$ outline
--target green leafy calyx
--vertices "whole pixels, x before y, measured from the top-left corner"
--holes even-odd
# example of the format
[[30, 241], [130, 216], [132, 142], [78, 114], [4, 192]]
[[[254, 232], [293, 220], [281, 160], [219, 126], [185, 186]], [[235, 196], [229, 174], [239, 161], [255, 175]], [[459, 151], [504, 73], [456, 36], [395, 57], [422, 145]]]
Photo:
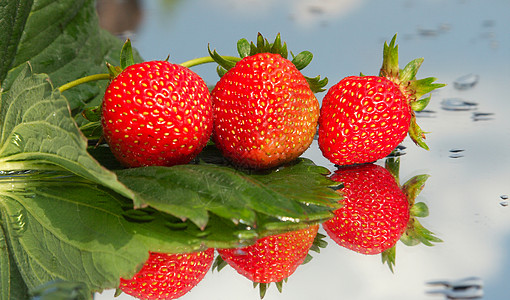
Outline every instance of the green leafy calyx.
[[[408, 63], [403, 69], [399, 69], [398, 58], [398, 46], [396, 40], [397, 35], [395, 34], [389, 44], [386, 41], [383, 48], [383, 61], [379, 76], [384, 77], [398, 84], [405, 95], [407, 96], [408, 102], [413, 111], [421, 111], [427, 106], [430, 101], [430, 97], [421, 98], [436, 89], [446, 86], [445, 84], [435, 83], [436, 78], [432, 77], [421, 79], [416, 79], [416, 75], [424, 59], [420, 58], [415, 59]], [[416, 119], [413, 112], [409, 132], [409, 134], [412, 140], [419, 146], [428, 150], [428, 147], [425, 142], [425, 134], [416, 123]]]
[[[237, 43], [237, 50], [240, 58], [221, 56], [216, 50], [212, 50], [208, 47], [209, 54], [214, 61], [218, 64], [217, 73], [221, 77], [229, 70], [235, 66], [237, 62], [243, 58], [255, 55], [261, 53], [269, 53], [278, 54], [287, 60], [289, 52], [286, 43], [282, 42], [280, 34], [278, 33], [274, 41], [270, 42], [259, 33], [258, 34], [256, 42], [250, 42], [244, 38], [240, 39]], [[303, 51], [296, 55], [291, 52], [290, 53], [292, 57], [291, 61], [299, 71], [303, 69], [313, 60], [313, 54], [308, 51]], [[328, 84], [328, 79], [326, 78], [321, 79], [320, 76], [310, 77], [304, 76], [309, 84], [312, 91], [316, 93], [324, 91], [324, 87]]]
[[442, 240], [434, 235], [434, 233], [427, 229], [419, 222], [417, 218], [427, 217], [429, 213], [427, 205], [422, 202], [415, 203], [415, 200], [424, 187], [426, 181], [430, 176], [426, 174], [414, 176], [410, 179], [402, 186], [402, 190], [408, 199], [410, 207], [410, 220], [407, 228], [400, 240], [405, 244], [409, 246], [417, 245], [421, 243], [428, 246], [433, 246], [433, 243], [443, 242]]

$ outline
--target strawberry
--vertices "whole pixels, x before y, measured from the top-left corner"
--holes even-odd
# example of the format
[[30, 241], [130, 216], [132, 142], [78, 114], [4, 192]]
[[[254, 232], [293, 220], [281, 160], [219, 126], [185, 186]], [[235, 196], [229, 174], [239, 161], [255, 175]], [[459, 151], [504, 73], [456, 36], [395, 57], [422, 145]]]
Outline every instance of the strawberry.
[[426, 205], [422, 202], [414, 204], [414, 200], [423, 187], [428, 175], [420, 175], [412, 178], [401, 187], [398, 182], [398, 175], [399, 159], [387, 159], [386, 168], [373, 164], [341, 167], [331, 177], [334, 181], [342, 182], [344, 187], [339, 191], [343, 194], [342, 207], [334, 212], [335, 217], [323, 223], [323, 227], [328, 235], [339, 245], [359, 253], [371, 255], [383, 253], [383, 261], [387, 262], [392, 271], [395, 259], [395, 245], [401, 238], [405, 239], [406, 244], [411, 245], [422, 243], [430, 246], [434, 242], [441, 241], [419, 223], [415, 218], [425, 216], [429, 213]]
[[393, 246], [398, 241], [405, 230], [409, 221], [409, 204], [404, 194], [400, 189], [392, 175], [383, 167], [372, 164], [357, 166], [351, 166], [338, 169], [330, 179], [343, 183], [344, 187], [342, 191], [344, 197], [342, 201], [343, 207], [335, 211], [335, 217], [325, 222], [323, 226], [330, 237], [339, 245], [363, 254], [378, 254]]
[[424, 141], [425, 135], [416, 122], [415, 111], [423, 110], [430, 101], [430, 97], [420, 98], [424, 95], [445, 85], [434, 83], [435, 78], [416, 79], [416, 74], [424, 58], [414, 59], [401, 71], [398, 66], [398, 46], [395, 45], [396, 34], [389, 45], [385, 43], [384, 48], [383, 63], [379, 76], [348, 76], [330, 88], [323, 99], [319, 122], [319, 146], [324, 156], [336, 165], [349, 165], [373, 162], [386, 156], [401, 143], [408, 133], [414, 142], [424, 149], [429, 149]]
[[202, 252], [178, 254], [170, 254], [151, 252], [148, 259], [137, 274], [133, 278], [129, 279], [121, 278], [119, 289], [132, 296], [142, 299], [175, 299], [184, 295], [199, 283], [204, 277], [212, 265], [214, 257], [214, 249], [210, 248]]
[[124, 165], [128, 167], [134, 167], [156, 165], [168, 166], [188, 163], [201, 151], [208, 141], [212, 130], [212, 103], [208, 88], [203, 80], [188, 68], [165, 61], [152, 61], [131, 65], [127, 67], [113, 79], [106, 90], [102, 106], [102, 123], [104, 137], [115, 157]]
[[257, 240], [255, 244], [245, 247], [239, 248], [217, 249], [221, 259], [233, 268], [239, 273], [255, 283], [260, 283], [261, 297], [263, 297], [268, 284], [273, 282], [279, 284], [280, 290], [282, 281], [294, 273], [298, 266], [302, 264], [307, 256], [310, 249], [313, 245], [318, 232], [319, 225], [313, 225], [306, 228], [281, 234], [269, 236]]
[[310, 146], [316, 131], [319, 113], [319, 104], [310, 84], [317, 92], [328, 80], [309, 79], [299, 71], [311, 61], [311, 52], [302, 52], [291, 61], [287, 59], [286, 45], [281, 45], [279, 34], [274, 43], [270, 44], [259, 35], [257, 46], [250, 44], [245, 40], [241, 40], [238, 45], [241, 60], [236, 62], [226, 61], [215, 52], [210, 55], [225, 69], [211, 93], [214, 107], [214, 119], [213, 140], [224, 156], [239, 166], [256, 169], [265, 169], [278, 166], [296, 159]]

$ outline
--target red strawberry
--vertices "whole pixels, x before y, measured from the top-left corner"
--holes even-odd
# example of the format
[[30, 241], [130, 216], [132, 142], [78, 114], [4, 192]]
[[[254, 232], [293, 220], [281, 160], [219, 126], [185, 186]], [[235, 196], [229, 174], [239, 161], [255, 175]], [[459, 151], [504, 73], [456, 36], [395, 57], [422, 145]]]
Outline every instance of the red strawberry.
[[401, 188], [398, 182], [398, 174], [399, 160], [391, 158], [386, 161], [386, 168], [373, 164], [342, 167], [337, 170], [331, 178], [338, 182], [342, 182], [344, 186], [341, 191], [344, 198], [340, 201], [344, 206], [335, 211], [335, 217], [325, 222], [323, 227], [329, 236], [339, 245], [363, 254], [376, 254], [383, 253], [383, 261], [388, 263], [391, 271], [394, 265], [395, 257], [394, 245], [400, 240], [409, 245], [415, 245], [421, 243], [431, 246], [433, 242], [441, 241], [419, 223], [416, 217], [423, 217], [428, 215], [428, 210], [425, 204], [421, 202], [415, 204], [414, 200], [423, 187], [428, 175], [418, 175], [409, 180]]
[[320, 225], [313, 225], [307, 228], [282, 234], [265, 237], [260, 239], [253, 245], [241, 248], [223, 249], [217, 249], [222, 259], [232, 267], [239, 273], [252, 281], [258, 283], [263, 283], [280, 282], [293, 274], [298, 266], [302, 264], [313, 244]]
[[[296, 57], [291, 61], [286, 59], [286, 46], [277, 45], [280, 41], [278, 36], [274, 44], [269, 44], [259, 41], [258, 48], [252, 44], [251, 52], [239, 52], [244, 58], [234, 64], [226, 64], [227, 71], [221, 78], [211, 93], [214, 107], [214, 121], [213, 138], [217, 146], [226, 157], [236, 164], [247, 168], [264, 169], [274, 167], [292, 161], [301, 155], [310, 145], [316, 130], [319, 113], [319, 104], [307, 80], [295, 65], [306, 55], [308, 60], [305, 65], [312, 59], [309, 52]], [[218, 58], [216, 53], [210, 53], [213, 58]], [[297, 64], [303, 69], [303, 65]]]
[[344, 206], [335, 211], [335, 217], [324, 223], [323, 227], [331, 238], [339, 245], [363, 254], [378, 254], [392, 247], [398, 241], [405, 230], [409, 221], [409, 202], [391, 174], [383, 167], [372, 164], [365, 165], [340, 168], [331, 178], [336, 181], [343, 183], [344, 187], [342, 191], [344, 198], [342, 202]]
[[134, 277], [128, 280], [121, 278], [119, 288], [125, 293], [141, 299], [175, 299], [184, 295], [200, 282], [211, 267], [214, 257], [214, 249], [210, 248], [202, 252], [179, 254], [169, 254], [150, 252], [150, 256], [141, 269]]
[[151, 61], [129, 66], [111, 81], [106, 91], [102, 107], [102, 121], [104, 137], [116, 158], [123, 164], [129, 167], [135, 167], [153, 165], [163, 165], [168, 166], [187, 163], [193, 159], [203, 148], [209, 139], [212, 129], [212, 103], [207, 86], [199, 76], [187, 68], [164, 61]]
[[423, 148], [428, 149], [424, 141], [424, 133], [416, 123], [415, 111], [424, 110], [431, 97], [419, 98], [444, 84], [434, 84], [435, 78], [416, 79], [416, 73], [424, 59], [417, 59], [410, 62], [403, 70], [399, 70], [398, 63], [398, 48], [395, 44], [396, 34], [389, 46], [385, 43], [384, 48], [383, 65], [379, 76], [351, 76], [343, 79], [338, 83], [330, 88], [323, 100], [319, 122], [319, 146], [324, 156], [337, 165], [349, 165], [373, 162], [386, 156], [404, 139], [408, 132], [413, 141]]

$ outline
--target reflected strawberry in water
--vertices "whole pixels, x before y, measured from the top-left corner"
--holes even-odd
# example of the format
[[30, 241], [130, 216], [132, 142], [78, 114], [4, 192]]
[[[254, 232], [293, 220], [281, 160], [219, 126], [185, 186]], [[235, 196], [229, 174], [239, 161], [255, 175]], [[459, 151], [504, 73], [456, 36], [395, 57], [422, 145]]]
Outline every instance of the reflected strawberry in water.
[[122, 292], [141, 299], [151, 300], [162, 299], [176, 299], [187, 293], [199, 283], [205, 276], [211, 267], [214, 259], [214, 249], [210, 248], [204, 251], [189, 253], [173, 254], [150, 252], [149, 257], [137, 274], [130, 279], [121, 278], [117, 296]]
[[323, 227], [329, 236], [339, 245], [359, 253], [371, 255], [382, 253], [383, 263], [387, 263], [392, 273], [395, 262], [395, 245], [400, 240], [407, 245], [416, 245], [421, 243], [429, 246], [442, 241], [418, 222], [417, 217], [427, 217], [428, 209], [424, 202], [415, 203], [415, 199], [423, 188], [429, 175], [418, 175], [410, 179], [401, 186], [399, 182], [399, 167], [400, 159], [396, 157], [390, 157], [386, 159], [385, 167], [374, 164], [369, 164], [344, 167], [339, 168], [331, 177], [335, 181], [343, 183], [343, 188], [338, 191], [345, 197], [342, 201], [343, 207], [335, 211], [335, 217], [324, 223]]
[[257, 240], [255, 244], [245, 247], [239, 248], [217, 249], [219, 255], [214, 264], [213, 268], [220, 270], [228, 264], [240, 274], [254, 282], [254, 287], [259, 286], [260, 290], [260, 297], [263, 298], [270, 283], [275, 283], [281, 293], [283, 283], [291, 275], [295, 272], [299, 265], [307, 262], [312, 258], [308, 254], [310, 249], [319, 252], [319, 248], [324, 248], [327, 244], [322, 239], [324, 235], [318, 234], [319, 225], [312, 225], [304, 229], [266, 237]]

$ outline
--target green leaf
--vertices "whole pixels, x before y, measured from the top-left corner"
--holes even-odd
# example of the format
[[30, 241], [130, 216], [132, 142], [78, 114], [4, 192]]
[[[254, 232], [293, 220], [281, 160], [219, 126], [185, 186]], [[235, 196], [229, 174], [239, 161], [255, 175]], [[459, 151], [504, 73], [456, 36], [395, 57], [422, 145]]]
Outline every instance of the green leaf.
[[208, 45], [208, 50], [209, 54], [214, 61], [220, 65], [218, 66], [220, 66], [226, 70], [228, 70], [234, 67], [237, 62], [227, 59], [222, 56], [218, 54], [216, 50], [211, 51], [210, 47]]
[[0, 299], [7, 300], [28, 299], [28, 290], [21, 276], [14, 260], [13, 261], [12, 252], [8, 246], [7, 240], [3, 226], [0, 226], [0, 295]]
[[9, 241], [17, 265], [27, 285], [31, 289], [51, 281], [58, 279], [85, 283], [90, 290], [99, 291], [103, 289], [117, 287], [119, 275], [133, 275], [137, 265], [147, 257], [147, 249], [138, 245], [139, 241], [133, 240], [134, 230], [121, 215], [121, 206], [116, 200], [93, 185], [83, 183], [79, 178], [75, 179], [68, 177], [66, 182], [58, 179], [37, 181], [32, 178], [18, 178], [14, 184], [9, 184], [9, 179], [4, 179], [0, 186], [0, 206]]
[[243, 38], [238, 41], [237, 46], [238, 52], [241, 58], [242, 58], [246, 57], [250, 55], [250, 44], [247, 40]]
[[423, 58], [417, 58], [407, 64], [404, 69], [400, 72], [400, 81], [404, 83], [415, 79], [416, 77], [417, 72], [424, 60]]
[[305, 78], [307, 81], [309, 85], [312, 92], [317, 93], [325, 91], [325, 86], [326, 86], [328, 82], [328, 78], [326, 77], [322, 79], [320, 79], [320, 75], [317, 76], [313, 78], [305, 76]]
[[446, 84], [434, 83], [432, 82], [436, 81], [436, 78], [432, 77], [422, 79], [418, 80], [412, 80], [407, 88], [408, 89], [414, 92], [414, 98], [419, 99], [424, 95], [436, 89], [446, 86]]
[[398, 45], [396, 45], [396, 40], [397, 34], [395, 34], [392, 39], [389, 45], [385, 41], [383, 48], [383, 61], [382, 66], [380, 72], [380, 76], [390, 78], [398, 78], [399, 74], [398, 59]]
[[136, 193], [135, 206], [140, 207], [147, 205], [173, 215], [182, 220], [189, 219], [199, 227], [204, 229], [207, 224], [211, 213], [231, 221], [235, 224], [241, 223], [253, 227], [260, 227], [258, 213], [280, 220], [288, 220], [292, 222], [317, 222], [331, 217], [331, 210], [337, 205], [338, 195], [326, 187], [331, 182], [323, 174], [325, 170], [314, 165], [309, 160], [303, 160], [294, 165], [282, 168], [270, 174], [258, 175], [249, 175], [231, 168], [211, 164], [191, 165], [181, 165], [170, 167], [149, 167], [118, 170], [117, 175], [120, 181]]
[[394, 268], [396, 260], [396, 246], [394, 246], [382, 252], [381, 255], [382, 263], [385, 264], [385, 262], [388, 266], [391, 272], [394, 273]]
[[411, 101], [410, 106], [411, 104], [411, 109], [416, 112], [416, 111], [420, 111], [424, 110], [429, 103], [431, 99], [431, 96], [423, 98], [413, 101]]
[[415, 200], [419, 194], [423, 189], [427, 180], [427, 179], [431, 176], [427, 174], [423, 174], [421, 175], [417, 175], [408, 180], [407, 182], [403, 184], [402, 189], [411, 206], [413, 206], [415, 202]]
[[132, 277], [141, 264], [147, 259], [149, 251], [178, 253], [202, 250], [208, 248], [224, 248], [245, 246], [270, 232], [264, 232], [266, 218], [262, 214], [257, 228], [234, 223], [210, 213], [208, 225], [202, 230], [190, 222], [184, 222], [172, 216], [151, 208], [140, 209], [139, 216], [151, 216], [150, 220], [142, 220], [126, 217], [126, 212], [132, 212], [132, 204], [130, 200], [67, 172], [39, 172], [33, 171], [0, 178], [0, 211], [8, 242], [11, 246], [13, 257], [28, 287], [33, 289], [50, 281], [83, 282], [89, 291], [100, 291], [104, 289], [118, 287], [119, 277]]
[[443, 242], [442, 240], [434, 235], [434, 233], [425, 228], [416, 218], [412, 218], [411, 223], [406, 231], [399, 240], [408, 246], [413, 246], [421, 244], [428, 246], [432, 246], [436, 243]]
[[388, 157], [385, 161], [385, 167], [390, 173], [398, 184], [400, 184], [399, 176], [400, 166], [400, 158], [398, 157]]
[[425, 142], [425, 133], [419, 126], [416, 121], [416, 117], [414, 114], [411, 119], [409, 130], [409, 135], [415, 144], [426, 150], [430, 150], [428, 146]]
[[17, 1], [7, 1], [9, 2], [2, 1], [2, 5], [0, 5], [0, 25], [0, 39], [2, 42], [0, 45], [0, 57], [2, 58], [0, 61], [0, 84], [4, 80], [8, 72], [11, 68], [13, 62], [17, 51], [18, 45], [22, 36], [26, 21], [29, 15], [32, 4], [33, 6], [33, 1], [27, 0], [19, 0]]
[[423, 202], [419, 202], [417, 203], [416, 203], [411, 207], [410, 212], [411, 216], [418, 217], [422, 217], [420, 218], [427, 217], [429, 214], [429, 210], [427, 205]]
[[313, 58], [313, 54], [310, 52], [308, 51], [304, 51], [300, 53], [292, 59], [292, 63], [295, 65], [298, 70], [302, 70], [303, 69], [307, 66], [309, 65]]
[[130, 39], [127, 39], [123, 46], [121, 50], [120, 59], [120, 68], [123, 70], [132, 65], [135, 64], [134, 58], [133, 55], [133, 50], [131, 44]]
[[[0, 48], [0, 79], [3, 90], [9, 90], [17, 76], [25, 67], [26, 62], [30, 61], [35, 73], [47, 73], [54, 85], [59, 86], [79, 78], [94, 74], [105, 73], [105, 60], [118, 66], [119, 62], [119, 55], [123, 42], [116, 37], [104, 30], [100, 29], [94, 0], [66, 0], [56, 1], [4, 0], [0, 6], [0, 38], [2, 42]], [[78, 111], [88, 103], [99, 104], [107, 82], [102, 81], [84, 84], [65, 92], [69, 102], [71, 110]], [[135, 60], [141, 61], [140, 56], [135, 52]]]
[[34, 75], [28, 63], [7, 93], [1, 95], [0, 123], [1, 127], [0, 142], [0, 170], [40, 168], [41, 164], [51, 164], [68, 170], [90, 180], [109, 187], [126, 196], [133, 197], [132, 193], [117, 181], [115, 174], [103, 167], [87, 153], [87, 141], [77, 127], [70, 113], [67, 100], [57, 91], [53, 89], [46, 75]]
[[118, 286], [120, 277], [131, 277], [148, 257], [148, 251], [161, 251], [171, 253], [195, 251], [204, 248], [208, 237], [212, 245], [233, 247], [238, 244], [239, 237], [234, 234], [239, 228], [224, 226], [216, 219], [210, 223], [214, 234], [206, 235], [191, 224], [185, 228], [173, 229], [164, 224], [177, 221], [154, 210], [154, 221], [141, 223], [125, 218], [124, 211], [132, 206], [130, 201], [81, 178], [65, 172], [55, 173], [31, 172], [22, 176], [12, 177], [3, 177], [0, 181], [0, 212], [14, 259], [27, 285], [31, 289], [54, 280], [60, 280], [84, 283], [90, 291], [97, 291]]

